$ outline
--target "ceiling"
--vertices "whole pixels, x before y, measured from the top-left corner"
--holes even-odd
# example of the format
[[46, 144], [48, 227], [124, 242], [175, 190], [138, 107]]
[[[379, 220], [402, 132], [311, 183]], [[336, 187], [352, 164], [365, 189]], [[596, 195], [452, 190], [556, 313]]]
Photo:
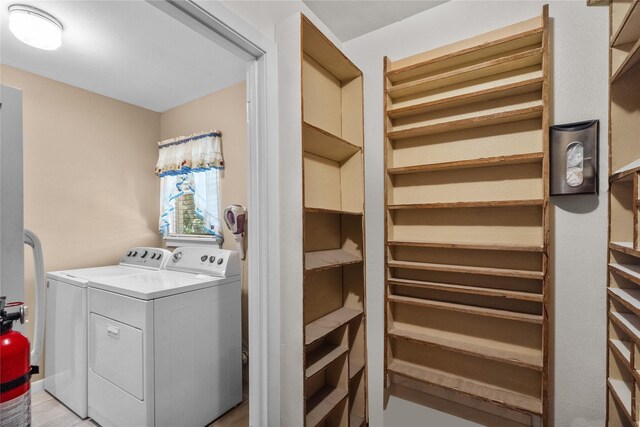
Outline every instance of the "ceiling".
[[302, 0], [339, 39], [344, 42], [411, 16], [444, 3], [448, 1], [422, 0], [405, 1], [401, 0], [371, 1], [357, 0]]
[[246, 63], [213, 42], [197, 33], [144, 1], [58, 1], [15, 1], [39, 8], [60, 20], [64, 27], [62, 47], [55, 51], [38, 50], [18, 41], [8, 29], [8, 13], [4, 0], [0, 12], [0, 63], [11, 66], [158, 112], [162, 112], [244, 80], [246, 76]]

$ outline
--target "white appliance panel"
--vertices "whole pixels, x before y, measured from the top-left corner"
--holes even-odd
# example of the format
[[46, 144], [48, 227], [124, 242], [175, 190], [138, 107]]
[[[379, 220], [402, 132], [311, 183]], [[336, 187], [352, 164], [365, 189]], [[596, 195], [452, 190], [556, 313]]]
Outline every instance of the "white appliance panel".
[[87, 315], [87, 288], [75, 286], [49, 278], [46, 288], [46, 323], [48, 332], [45, 336], [45, 389], [55, 396], [79, 416], [83, 418], [87, 418], [87, 325], [85, 320]]
[[235, 282], [159, 299], [154, 301], [155, 325], [155, 386], [156, 426], [205, 426], [242, 400], [241, 309], [240, 282]]
[[133, 396], [140, 400], [144, 400], [143, 381], [144, 364], [143, 355], [143, 334], [141, 330], [91, 312], [89, 324], [89, 334], [91, 341], [89, 359], [89, 364], [91, 371], [108, 381], [116, 385]]

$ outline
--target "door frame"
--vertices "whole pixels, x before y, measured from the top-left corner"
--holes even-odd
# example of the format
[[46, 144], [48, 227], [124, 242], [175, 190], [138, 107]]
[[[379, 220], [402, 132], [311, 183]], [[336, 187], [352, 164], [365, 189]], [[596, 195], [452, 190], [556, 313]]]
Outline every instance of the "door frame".
[[145, 0], [199, 33], [223, 46], [248, 62], [247, 80], [248, 178], [248, 280], [249, 364], [249, 422], [252, 427], [280, 425], [280, 310], [279, 181], [279, 174], [277, 76], [277, 52], [275, 43], [249, 25], [219, 2], [191, 0]]

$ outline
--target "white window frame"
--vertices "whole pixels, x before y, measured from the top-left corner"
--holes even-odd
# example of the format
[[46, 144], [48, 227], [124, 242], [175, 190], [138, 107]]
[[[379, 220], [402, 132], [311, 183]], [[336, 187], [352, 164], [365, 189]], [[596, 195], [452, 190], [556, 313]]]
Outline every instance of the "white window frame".
[[195, 1], [164, 0], [160, 1], [146, 0], [151, 4], [203, 35], [230, 49], [249, 62], [247, 77], [247, 104], [249, 170], [248, 195], [249, 222], [248, 256], [249, 336], [249, 422], [251, 427], [280, 426], [280, 248], [279, 206], [280, 200], [279, 176], [277, 51], [275, 43], [267, 38], [228, 9], [222, 3], [209, 1], [201, 4]]

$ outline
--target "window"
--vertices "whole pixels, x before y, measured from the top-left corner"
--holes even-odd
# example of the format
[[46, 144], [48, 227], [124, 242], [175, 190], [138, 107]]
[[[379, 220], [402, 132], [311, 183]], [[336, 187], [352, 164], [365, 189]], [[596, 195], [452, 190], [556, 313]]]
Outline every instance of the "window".
[[182, 137], [176, 140], [164, 141], [161, 145], [156, 171], [161, 180], [160, 199], [160, 212], [159, 231], [166, 238], [193, 236], [207, 236], [216, 239], [220, 244], [223, 240], [220, 217], [220, 170], [224, 168], [220, 148], [220, 132], [207, 133], [186, 138]]

